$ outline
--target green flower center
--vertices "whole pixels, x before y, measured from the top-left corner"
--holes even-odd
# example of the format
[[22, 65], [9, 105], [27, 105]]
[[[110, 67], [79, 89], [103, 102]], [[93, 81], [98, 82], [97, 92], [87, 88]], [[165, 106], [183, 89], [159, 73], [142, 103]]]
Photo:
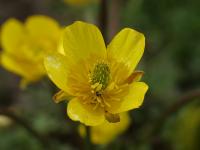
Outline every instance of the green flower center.
[[107, 64], [103, 63], [99, 63], [97, 64], [96, 64], [94, 68], [92, 73], [92, 77], [91, 80], [93, 85], [96, 83], [98, 83], [102, 85], [101, 90], [102, 88], [102, 90], [106, 88], [109, 82], [110, 78], [110, 70]]

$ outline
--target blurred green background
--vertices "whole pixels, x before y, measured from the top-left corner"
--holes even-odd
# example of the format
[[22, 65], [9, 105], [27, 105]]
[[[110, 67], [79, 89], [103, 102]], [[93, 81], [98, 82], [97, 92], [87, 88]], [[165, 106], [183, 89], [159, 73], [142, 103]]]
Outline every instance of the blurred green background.
[[[146, 38], [146, 47], [144, 56], [138, 67], [139, 70], [144, 70], [145, 74], [143, 80], [148, 84], [150, 88], [145, 99], [144, 104], [141, 108], [131, 111], [132, 123], [128, 130], [121, 136], [108, 145], [100, 146], [96, 146], [95, 149], [132, 150], [200, 150], [200, 95], [198, 91], [200, 86], [200, 0], [112, 0], [108, 1], [108, 23], [109, 39], [121, 29], [125, 27], [130, 27], [144, 33]], [[10, 73], [2, 68], [0, 68], [0, 109], [9, 108], [29, 124], [37, 131], [43, 135], [42, 139], [50, 141], [50, 147], [54, 150], [71, 150], [82, 149], [84, 140], [80, 138], [77, 129], [78, 123], [72, 122], [65, 113], [65, 104], [59, 104], [55, 105], [51, 97], [57, 90], [51, 82], [46, 78], [42, 81], [30, 86], [24, 90], [19, 89], [19, 77]], [[41, 14], [50, 16], [54, 18], [64, 26], [71, 24], [74, 20], [81, 20], [98, 24], [100, 4], [91, 4], [83, 7], [67, 5], [61, 0], [0, 0], [0, 25], [12, 16], [23, 21], [29, 16], [35, 14]], [[37, 137], [30, 133], [21, 125], [14, 121], [8, 126], [0, 126], [0, 150], [40, 150], [47, 149], [38, 141]], [[188, 92], [190, 102], [185, 104], [179, 108], [164, 120], [162, 128], [152, 133], [152, 129], [156, 128], [159, 123], [158, 119], [165, 110], [171, 107], [174, 103], [187, 97]], [[189, 96], [193, 92], [199, 96]]]

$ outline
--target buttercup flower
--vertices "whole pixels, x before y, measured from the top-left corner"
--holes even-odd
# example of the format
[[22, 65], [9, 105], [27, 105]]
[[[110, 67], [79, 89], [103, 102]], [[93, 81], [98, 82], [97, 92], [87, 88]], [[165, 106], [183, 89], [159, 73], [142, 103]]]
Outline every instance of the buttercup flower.
[[88, 4], [92, 2], [98, 1], [96, 0], [64, 0], [65, 3], [76, 6], [80, 6]]
[[[109, 123], [106, 119], [101, 125], [95, 126], [90, 127], [91, 131], [91, 142], [95, 144], [107, 144], [113, 140], [118, 136], [124, 132], [129, 127], [130, 123], [130, 118], [128, 114], [129, 113], [123, 113], [121, 114], [120, 115], [120, 122], [114, 123]], [[79, 128], [79, 132], [82, 137], [84, 137], [86, 133], [84, 125], [80, 125]]]
[[1, 57], [1, 65], [5, 68], [14, 73], [15, 73], [23, 78], [21, 83], [23, 87], [26, 83], [36, 81], [46, 74], [43, 63], [44, 56], [56, 50], [59, 44], [60, 37], [61, 33], [61, 29], [58, 23], [54, 20], [46, 16], [36, 15], [30, 17], [26, 20], [24, 24], [19, 21], [15, 19], [9, 19], [3, 24], [1, 34], [1, 42], [3, 50]]
[[148, 87], [145, 83], [137, 81], [142, 77], [143, 72], [134, 71], [135, 68], [143, 54], [145, 43], [144, 35], [130, 28], [126, 28], [119, 32], [111, 42], [106, 49], [105, 43], [101, 34], [97, 27], [91, 24], [78, 21], [71, 25], [65, 28], [63, 38], [63, 43], [65, 55], [62, 55], [58, 53], [51, 55], [45, 58], [45, 67], [50, 78], [61, 90], [54, 96], [55, 102], [60, 102], [66, 98], [71, 99], [68, 104], [67, 109], [67, 113], [70, 118], [75, 121], [79, 121], [85, 124], [85, 125], [94, 126], [102, 124], [106, 119], [110, 122], [119, 122], [120, 120], [119, 113], [125, 112], [132, 109], [137, 108], [141, 105]]

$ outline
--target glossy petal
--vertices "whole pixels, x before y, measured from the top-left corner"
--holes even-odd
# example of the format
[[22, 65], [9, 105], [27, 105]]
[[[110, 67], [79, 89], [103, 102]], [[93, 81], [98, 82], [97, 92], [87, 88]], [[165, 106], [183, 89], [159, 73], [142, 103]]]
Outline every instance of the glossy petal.
[[75, 121], [79, 121], [84, 124], [88, 126], [95, 126], [100, 124], [104, 122], [105, 121], [104, 112], [100, 107], [94, 110], [89, 106], [85, 104], [82, 104], [80, 100], [76, 98], [71, 100], [70, 100], [67, 107], [67, 113], [70, 118]]
[[34, 37], [38, 38], [47, 37], [51, 39], [58, 40], [59, 40], [60, 35], [60, 31], [59, 24], [53, 19], [49, 17], [40, 15], [36, 15], [28, 18], [25, 23], [26, 28], [29, 34]]
[[11, 19], [7, 20], [2, 26], [1, 35], [1, 43], [4, 50], [10, 53], [16, 53], [17, 49], [18, 48], [20, 44], [22, 44], [25, 37], [25, 36], [24, 32], [25, 33], [23, 24], [15, 19]]
[[148, 86], [143, 82], [132, 82], [134, 83], [130, 84], [129, 90], [127, 95], [126, 96], [122, 98], [120, 102], [112, 102], [111, 105], [112, 105], [108, 111], [111, 113], [119, 113], [123, 112], [140, 107], [140, 106], [143, 102], [145, 94], [147, 91], [148, 90]]
[[108, 56], [113, 58], [117, 61], [121, 62], [126, 65], [129, 69], [129, 70], [128, 74], [130, 75], [136, 67], [143, 54], [145, 45], [145, 38], [143, 34], [138, 32], [134, 30], [129, 28], [125, 28], [117, 34], [108, 46]]
[[71, 57], [76, 61], [78, 61], [82, 59], [86, 59], [94, 55], [98, 56], [99, 58], [103, 58], [103, 60], [106, 56], [106, 49], [104, 41], [101, 33], [98, 28], [94, 25], [78, 21], [65, 28], [63, 39], [64, 45], [65, 54]]
[[69, 61], [66, 56], [64, 56], [60, 54], [56, 53], [57, 54], [50, 55], [46, 57], [45, 56], [44, 63], [45, 67], [48, 75], [51, 80], [56, 84], [56, 86], [66, 92], [68, 92], [67, 81], [69, 73]]

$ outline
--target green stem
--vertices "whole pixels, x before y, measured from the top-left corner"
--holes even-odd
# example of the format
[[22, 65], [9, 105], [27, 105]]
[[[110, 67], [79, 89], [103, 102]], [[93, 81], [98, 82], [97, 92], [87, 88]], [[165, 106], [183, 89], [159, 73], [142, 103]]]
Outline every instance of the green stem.
[[92, 146], [91, 139], [90, 127], [88, 126], [86, 126], [86, 131], [85, 144], [85, 150], [92, 150]]

